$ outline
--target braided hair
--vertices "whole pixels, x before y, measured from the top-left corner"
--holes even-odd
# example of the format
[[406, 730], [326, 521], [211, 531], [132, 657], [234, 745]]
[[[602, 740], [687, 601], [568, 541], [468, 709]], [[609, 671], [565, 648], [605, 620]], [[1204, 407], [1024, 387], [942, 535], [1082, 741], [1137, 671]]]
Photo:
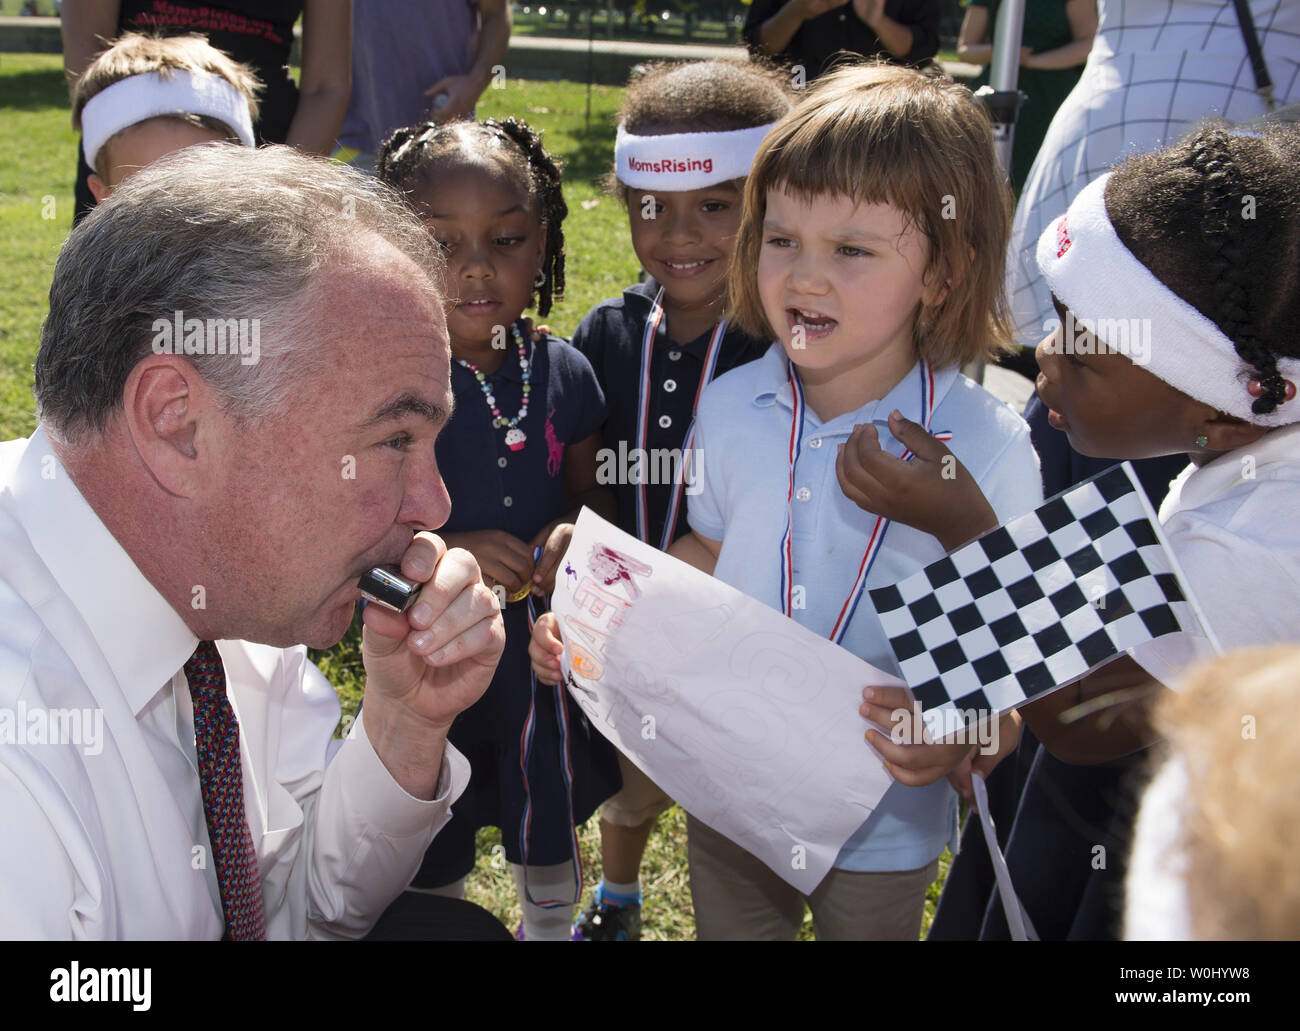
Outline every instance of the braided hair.
[[1269, 414], [1287, 399], [1285, 382], [1277, 369], [1278, 358], [1300, 358], [1300, 336], [1294, 328], [1300, 319], [1300, 136], [1292, 126], [1274, 125], [1259, 133], [1234, 132], [1226, 122], [1203, 124], [1171, 148], [1129, 159], [1115, 171], [1106, 189], [1106, 208], [1119, 239], [1172, 291], [1211, 320], [1232, 343], [1239, 357], [1257, 372], [1262, 390], [1251, 406], [1256, 415]]
[[539, 219], [547, 230], [540, 285], [534, 286], [538, 315], [546, 317], [554, 300], [563, 299], [565, 284], [565, 250], [563, 223], [568, 211], [562, 192], [561, 167], [543, 146], [540, 133], [521, 120], [509, 117], [501, 121], [490, 119], [479, 122], [465, 120], [445, 123], [424, 123], [397, 130], [381, 145], [376, 162], [376, 176], [409, 197], [432, 181], [437, 170], [459, 165], [472, 156], [494, 155], [519, 176], [528, 197], [536, 203]]

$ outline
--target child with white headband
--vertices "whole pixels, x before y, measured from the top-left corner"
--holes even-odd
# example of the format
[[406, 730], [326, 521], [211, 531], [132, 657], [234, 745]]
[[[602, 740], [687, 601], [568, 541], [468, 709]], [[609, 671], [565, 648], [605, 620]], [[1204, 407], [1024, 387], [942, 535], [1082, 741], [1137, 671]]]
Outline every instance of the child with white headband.
[[93, 61], [79, 79], [73, 95], [73, 127], [82, 133], [86, 162], [94, 171], [87, 184], [99, 204], [129, 175], [169, 153], [194, 144], [222, 140], [254, 146], [253, 126], [258, 112], [259, 81], [251, 69], [211, 46], [201, 35], [161, 37], [132, 33], [123, 35]]
[[[1220, 643], [1227, 648], [1300, 640], [1300, 400], [1295, 399], [1300, 377], [1300, 200], [1300, 136], [1292, 125], [1271, 126], [1259, 132], [1234, 132], [1222, 124], [1207, 124], [1166, 150], [1129, 159], [1114, 172], [1090, 184], [1038, 242], [1038, 258], [1064, 325], [1039, 347], [1039, 395], [1078, 452], [1119, 459], [1185, 452], [1191, 463], [1172, 485], [1159, 513], [1167, 538]], [[1100, 761], [1130, 752], [1152, 740], [1143, 701], [1111, 707], [1063, 727], [1058, 713], [1081, 699], [1150, 681], [1171, 685], [1192, 662], [1210, 657], [1200, 638], [1173, 634], [1135, 651], [1081, 682], [1021, 711], [1050, 752], [1067, 761]]]
[[[663, 549], [686, 532], [686, 496], [696, 492], [699, 462], [692, 460], [691, 427], [701, 391], [711, 379], [760, 356], [767, 345], [748, 336], [724, 319], [725, 286], [741, 210], [741, 191], [754, 154], [767, 129], [791, 107], [783, 77], [732, 61], [657, 66], [628, 85], [621, 110], [614, 167], [607, 184], [627, 208], [633, 248], [649, 279], [598, 305], [579, 325], [572, 342], [589, 358], [606, 395], [609, 415], [602, 432], [607, 482], [615, 485], [621, 529]], [[673, 803], [635, 766], [620, 755], [624, 788], [601, 808], [603, 878], [575, 930], [587, 940], [638, 940], [641, 923], [640, 863], [656, 819]], [[672, 469], [648, 460], [644, 477], [636, 468], [636, 454], [670, 454]], [[554, 665], [540, 671], [548, 681], [557, 675]]]

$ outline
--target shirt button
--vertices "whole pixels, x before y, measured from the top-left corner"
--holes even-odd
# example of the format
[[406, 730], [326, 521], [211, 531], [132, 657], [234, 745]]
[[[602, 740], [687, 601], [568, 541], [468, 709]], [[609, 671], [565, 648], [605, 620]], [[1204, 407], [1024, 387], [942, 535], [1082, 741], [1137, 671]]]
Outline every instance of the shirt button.
[[672, 420], [670, 416], [666, 415], [662, 415], [658, 421], [659, 428], [668, 429], [672, 424]]
[[675, 380], [671, 379], [664, 380], [663, 388], [665, 391], [670, 393], [675, 391], [677, 387]]
[[680, 360], [682, 352], [676, 349], [668, 351], [668, 356], [669, 360], [674, 361]]
[[512, 497], [508, 496], [503, 497], [503, 505], [506, 507], [511, 507], [513, 503]]
[[811, 492], [809, 488], [805, 487], [800, 487], [796, 493], [796, 498], [802, 502], [807, 502], [811, 497]]
[[504, 457], [498, 457], [497, 463], [500, 468], [505, 468], [507, 465], [507, 459]]
[[821, 437], [813, 437], [809, 442], [809, 446], [814, 449], [817, 449], [821, 447], [823, 442]]

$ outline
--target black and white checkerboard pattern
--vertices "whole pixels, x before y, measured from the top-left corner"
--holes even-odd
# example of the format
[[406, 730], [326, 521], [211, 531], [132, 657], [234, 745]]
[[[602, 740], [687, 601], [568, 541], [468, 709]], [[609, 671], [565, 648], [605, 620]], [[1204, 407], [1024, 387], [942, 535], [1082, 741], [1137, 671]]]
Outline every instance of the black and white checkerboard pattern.
[[1034, 511], [994, 530], [896, 585], [869, 591], [906, 681], [919, 702], [927, 726], [940, 738], [966, 723], [968, 712], [1003, 712], [1083, 676], [1123, 651], [1165, 634], [1181, 631], [1203, 633], [1196, 609], [1179, 577], [1131, 467], [1126, 462], [1056, 496]]

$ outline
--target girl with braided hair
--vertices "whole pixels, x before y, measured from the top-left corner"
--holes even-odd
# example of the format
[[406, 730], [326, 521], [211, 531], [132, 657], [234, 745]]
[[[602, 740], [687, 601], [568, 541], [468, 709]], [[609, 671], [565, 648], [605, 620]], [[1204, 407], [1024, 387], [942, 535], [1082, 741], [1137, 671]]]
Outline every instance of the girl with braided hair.
[[[1085, 189], [1039, 239], [1037, 255], [1061, 324], [1039, 347], [1038, 394], [1074, 448], [1086, 455], [1116, 459], [1182, 454], [1191, 462], [1174, 481], [1159, 512], [1165, 535], [1215, 635], [1227, 650], [1295, 642], [1300, 632], [1300, 399], [1300, 334], [1300, 133], [1285, 124], [1244, 132], [1221, 122], [1203, 124], [1171, 148], [1132, 158]], [[1069, 688], [1023, 708], [1020, 715], [1046, 748], [1019, 754], [1008, 775], [1024, 783], [1013, 813], [1006, 858], [1021, 901], [1043, 939], [1118, 937], [1120, 933], [1120, 899], [1143, 755], [1119, 761], [1156, 739], [1147, 712], [1208, 650], [1202, 638], [1172, 634], [1135, 650]], [[982, 939], [1008, 936], [997, 899], [979, 898], [968, 879], [947, 884], [935, 926], [948, 908], [954, 927], [975, 925]], [[1158, 903], [1145, 878], [1130, 884], [1130, 911]], [[1148, 921], [1139, 933], [1164, 937], [1188, 933], [1171, 923], [1161, 929]], [[1066, 711], [1088, 701], [1091, 714], [1077, 720]], [[1100, 843], [1109, 859], [1099, 868], [1094, 861]]]
[[405, 193], [446, 255], [443, 292], [451, 350], [455, 413], [435, 445], [438, 464], [453, 501], [452, 516], [440, 532], [448, 545], [470, 550], [502, 605], [507, 634], [506, 650], [487, 693], [454, 722], [448, 737], [469, 759], [475, 772], [451, 819], [430, 848], [412, 888], [459, 896], [475, 861], [477, 828], [499, 826], [505, 858], [512, 864], [523, 912], [520, 936], [527, 940], [567, 940], [581, 882], [575, 830], [620, 784], [613, 747], [592, 729], [563, 686], [539, 686], [531, 676], [527, 652], [530, 625], [550, 591], [582, 504], [612, 517], [613, 497], [597, 483], [596, 458], [605, 400], [588, 360], [564, 341], [533, 329], [522, 313], [535, 303], [541, 317], [564, 290], [564, 202], [559, 168], [528, 124], [509, 120], [419, 125], [397, 131], [378, 153], [377, 177]]
[[[1120, 459], [1185, 453], [1191, 463], [1172, 484], [1159, 515], [1171, 545], [1218, 638], [1228, 648], [1300, 639], [1300, 531], [1293, 514], [1300, 509], [1300, 334], [1300, 135], [1292, 125], [1270, 124], [1261, 131], [1234, 130], [1221, 123], [1206, 123], [1171, 148], [1135, 157], [1090, 185], [1038, 241], [1038, 259], [1063, 325], [1039, 346], [1039, 392], [1053, 422], [1083, 454]], [[1051, 697], [1023, 712], [1048, 749], [1068, 761], [1097, 761], [1130, 752], [1150, 739], [1145, 717], [1112, 708], [1063, 728]], [[1170, 684], [1196, 660], [1211, 657], [1197, 650], [1198, 639], [1172, 634], [1096, 675], [1113, 686], [1125, 678]]]

